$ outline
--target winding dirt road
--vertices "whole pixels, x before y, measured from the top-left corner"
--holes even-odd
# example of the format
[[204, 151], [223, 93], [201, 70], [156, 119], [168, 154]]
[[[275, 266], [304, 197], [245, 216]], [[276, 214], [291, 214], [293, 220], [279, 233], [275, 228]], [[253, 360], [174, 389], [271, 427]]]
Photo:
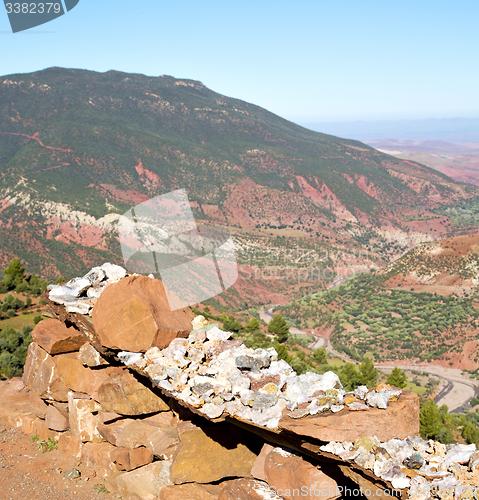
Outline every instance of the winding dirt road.
[[447, 368], [439, 366], [429, 365], [384, 365], [376, 367], [388, 374], [395, 366], [399, 366], [403, 371], [413, 371], [413, 370], [430, 374], [438, 378], [443, 382], [443, 386], [435, 400], [438, 406], [447, 405], [450, 413], [461, 411], [469, 407], [469, 402], [479, 389], [479, 381], [463, 376], [460, 369]]

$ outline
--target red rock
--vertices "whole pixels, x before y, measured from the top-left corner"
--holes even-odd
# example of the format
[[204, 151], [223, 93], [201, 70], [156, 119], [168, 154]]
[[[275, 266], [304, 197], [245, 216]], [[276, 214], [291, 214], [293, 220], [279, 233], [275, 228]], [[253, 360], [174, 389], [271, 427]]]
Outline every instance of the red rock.
[[275, 448], [267, 443], [265, 443], [262, 448], [260, 453], [257, 457], [255, 461], [252, 469], [251, 474], [254, 478], [262, 481], [266, 481], [265, 468], [265, 462], [266, 458], [269, 454], [269, 453]]
[[231, 339], [222, 342], [217, 346], [208, 350], [207, 354], [209, 358], [216, 357], [220, 354], [225, 351], [234, 349], [242, 345], [243, 343], [242, 339]]
[[78, 360], [84, 365], [90, 367], [106, 366], [110, 364], [91, 344], [87, 342], [80, 348], [78, 356]]
[[23, 383], [36, 395], [44, 399], [50, 399], [58, 401], [68, 401], [68, 388], [60, 377], [53, 357], [35, 343], [33, 341], [29, 346], [23, 376]]
[[112, 376], [99, 387], [98, 392], [98, 399], [104, 412], [114, 412], [123, 415], [139, 415], [170, 410], [169, 406], [157, 395], [147, 387], [138, 381], [126, 368]]
[[59, 452], [72, 457], [80, 459], [83, 443], [70, 432], [64, 432], [59, 436], [58, 443], [58, 448]]
[[121, 448], [117, 448], [112, 452], [111, 456], [118, 470], [130, 471], [151, 463], [153, 460], [153, 455], [147, 448], [143, 447], [133, 449]]
[[142, 422], [147, 423], [153, 426], [161, 426], [159, 427], [177, 425], [178, 419], [175, 414], [171, 411], [165, 411], [143, 418], [142, 417]]
[[31, 334], [34, 342], [36, 343], [51, 355], [78, 351], [82, 345], [87, 342], [86, 337], [78, 330], [72, 326], [68, 327], [62, 322], [56, 319], [46, 319], [41, 321], [36, 325]]
[[81, 452], [81, 464], [94, 470], [99, 477], [106, 477], [114, 473], [117, 469], [112, 457], [112, 455], [116, 448], [107, 442], [99, 443], [88, 442], [83, 445]]
[[173, 454], [179, 442], [178, 432], [176, 426], [158, 426], [148, 418], [140, 420], [126, 419], [116, 421], [110, 424], [99, 424], [98, 429], [99, 433], [109, 442], [113, 445], [129, 449], [141, 447], [145, 447], [154, 455], [163, 459], [170, 458]]
[[162, 427], [155, 430], [147, 436], [145, 445], [151, 452], [155, 456], [165, 460], [171, 459], [174, 455], [179, 445], [179, 441], [178, 432], [176, 426], [172, 426], [168, 427]]
[[87, 399], [78, 399], [75, 393], [70, 392], [68, 397], [69, 405], [69, 418], [71, 431], [73, 435], [83, 442], [89, 441], [94, 442], [100, 442], [104, 440], [98, 430], [99, 422], [98, 412], [100, 409], [100, 405], [93, 400]]
[[47, 441], [49, 439], [53, 439], [57, 441], [62, 433], [48, 429], [45, 424], [43, 420], [38, 419], [33, 422], [32, 427], [32, 431], [33, 435], [38, 437], [39, 440]]
[[74, 357], [61, 356], [53, 358], [56, 362], [59, 375], [67, 386], [67, 387], [73, 391], [87, 394], [95, 400], [98, 396], [98, 390], [101, 385], [110, 378], [110, 375], [115, 372], [115, 368], [108, 367], [104, 369], [93, 370], [85, 366], [79, 361], [76, 356]]
[[250, 376], [251, 380], [250, 390], [254, 391], [258, 391], [266, 385], [270, 383], [277, 385], [280, 383], [280, 376], [278, 375], [274, 375], [272, 376], [263, 376], [263, 377], [259, 379], [255, 379], [251, 377]]
[[155, 346], [161, 349], [166, 348], [173, 339], [179, 337], [187, 337], [192, 329], [191, 320], [195, 317], [189, 308], [179, 309], [171, 312], [162, 281], [142, 276], [131, 276], [107, 287], [98, 300], [93, 309], [92, 314], [93, 325], [101, 343], [105, 347], [135, 352], [144, 352], [151, 347]]
[[265, 460], [265, 474], [268, 484], [275, 490], [278, 495], [286, 500], [296, 500], [298, 497], [308, 499], [315, 499], [320, 498], [326, 500], [340, 496], [340, 492], [336, 481], [314, 466], [299, 456], [288, 452], [280, 448], [276, 448], [268, 454]]
[[53, 406], [49, 406], [46, 413], [45, 422], [46, 427], [49, 429], [61, 432], [66, 431], [69, 427], [69, 420]]
[[105, 424], [99, 423], [98, 430], [101, 436], [106, 440], [113, 445], [117, 446], [117, 439], [121, 434], [124, 428], [128, 426], [130, 423], [134, 423], [135, 421], [131, 419], [121, 419], [115, 421], [111, 423]]
[[112, 412], [106, 412], [100, 411], [98, 415], [99, 415], [99, 420], [101, 424], [108, 424], [120, 419], [124, 417], [116, 413]]
[[55, 408], [66, 418], [68, 419], [69, 417], [68, 403], [53, 401], [52, 403]]
[[[169, 470], [170, 466], [169, 462], [163, 461], [158, 461], [139, 468], [132, 471], [124, 473], [115, 478], [115, 485], [119, 492], [124, 497], [136, 500], [157, 500], [160, 493], [164, 487], [172, 484], [170, 478]], [[188, 500], [186, 497], [184, 500]]]
[[41, 419], [45, 419], [46, 412], [48, 407], [44, 400], [37, 396], [29, 390], [28, 394], [29, 398], [29, 408], [34, 415]]
[[47, 410], [47, 405], [38, 397], [31, 392], [24, 384], [21, 378], [14, 378], [10, 380], [0, 382], [0, 417], [4, 419], [12, 428], [22, 428], [24, 433], [28, 433], [32, 432], [32, 424], [40, 417], [44, 418]]
[[370, 408], [369, 411], [353, 411], [345, 410], [333, 414], [329, 412], [313, 416], [309, 416], [299, 419], [293, 419], [289, 417], [283, 417], [279, 423], [279, 428], [298, 435], [307, 436], [324, 442], [337, 441], [355, 441], [358, 437], [375, 435], [382, 443], [394, 438], [402, 439], [419, 434], [419, 400], [417, 394], [409, 391], [404, 391], [398, 401], [391, 402], [387, 409]]
[[180, 444], [172, 459], [171, 474], [172, 481], [176, 484], [180, 484], [189, 482], [208, 483], [220, 480], [227, 477], [249, 477], [256, 455], [242, 442], [243, 434], [238, 429], [227, 425], [217, 424], [207, 427], [207, 431], [188, 422], [177, 425], [180, 439]]
[[27, 434], [32, 434], [35, 426], [38, 425], [36, 422], [43, 422], [43, 420], [39, 419], [39, 418], [32, 414], [28, 414], [21, 416], [19, 420], [21, 420], [21, 427], [22, 433]]
[[202, 484], [186, 483], [188, 484], [166, 486], [160, 491], [159, 500], [217, 500], [224, 487], [224, 483], [216, 485]]
[[223, 488], [217, 500], [283, 500], [267, 483], [253, 479], [242, 478], [237, 480], [231, 481]]

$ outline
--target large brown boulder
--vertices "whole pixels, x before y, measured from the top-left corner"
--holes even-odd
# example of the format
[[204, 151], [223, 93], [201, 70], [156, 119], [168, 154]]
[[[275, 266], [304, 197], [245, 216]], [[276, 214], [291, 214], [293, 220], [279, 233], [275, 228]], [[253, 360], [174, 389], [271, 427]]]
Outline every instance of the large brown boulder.
[[107, 287], [103, 292], [94, 307], [92, 313], [93, 326], [102, 345], [109, 348], [135, 352], [144, 352], [151, 347], [155, 346], [161, 349], [166, 348], [174, 338], [188, 336], [192, 329], [191, 320], [195, 317], [189, 308], [179, 309], [171, 312], [165, 290], [162, 281], [142, 276], [131, 276]]
[[243, 433], [239, 430], [228, 425], [216, 424], [212, 426], [207, 426], [203, 429], [187, 422], [178, 425], [180, 444], [173, 457], [171, 469], [171, 479], [176, 484], [193, 482], [202, 483], [211, 483], [229, 477], [249, 477], [257, 455], [246, 446]]
[[86, 337], [79, 331], [72, 326], [68, 328], [63, 322], [56, 319], [46, 319], [39, 322], [32, 331], [32, 340], [50, 354], [53, 355], [77, 351], [87, 342]]
[[59, 438], [58, 443], [58, 448], [59, 452], [65, 455], [73, 457], [79, 459], [81, 456], [81, 452], [83, 444], [81, 440], [76, 437], [70, 432], [62, 432]]
[[147, 387], [141, 383], [126, 369], [117, 369], [118, 373], [114, 374], [99, 387], [98, 392], [98, 401], [100, 402], [102, 410], [128, 416], [139, 415], [171, 410], [161, 397], [160, 397]]

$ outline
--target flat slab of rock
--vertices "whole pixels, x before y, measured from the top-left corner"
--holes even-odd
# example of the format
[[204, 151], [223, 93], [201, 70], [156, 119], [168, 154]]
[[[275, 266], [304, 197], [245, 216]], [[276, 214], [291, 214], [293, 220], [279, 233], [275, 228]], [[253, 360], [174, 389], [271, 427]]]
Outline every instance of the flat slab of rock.
[[98, 392], [98, 400], [103, 411], [116, 413], [129, 416], [146, 414], [170, 410], [169, 406], [165, 403], [163, 399], [137, 380], [127, 369], [118, 369], [118, 373], [114, 374], [99, 387]]
[[385, 442], [395, 438], [405, 439], [409, 436], [419, 435], [419, 400], [418, 395], [410, 391], [404, 391], [398, 401], [391, 402], [387, 409], [371, 408], [367, 411], [352, 411], [346, 408], [337, 413], [326, 413], [297, 419], [293, 419], [287, 416], [282, 418], [279, 423], [279, 429], [291, 432], [297, 435], [311, 437], [325, 442], [338, 441], [353, 441], [362, 436], [376, 436], [380, 441]]
[[188, 336], [192, 329], [191, 322], [194, 318], [194, 314], [187, 308], [171, 311], [162, 281], [142, 276], [131, 276], [107, 287], [98, 300], [93, 309], [92, 314], [93, 326], [102, 345], [108, 348], [134, 352], [144, 352], [155, 345], [160, 349], [166, 348], [174, 338]]
[[88, 341], [82, 333], [72, 326], [68, 327], [63, 322], [56, 319], [46, 319], [41, 321], [36, 325], [31, 334], [34, 341], [47, 352], [52, 355], [77, 351]]
[[171, 472], [172, 481], [176, 484], [192, 482], [203, 483], [208, 483], [220, 480], [227, 477], [249, 477], [253, 465], [257, 455], [246, 446], [246, 439], [252, 440], [251, 436], [227, 425], [219, 424], [208, 426], [203, 429], [190, 423], [185, 423], [178, 426], [180, 443], [172, 461]]

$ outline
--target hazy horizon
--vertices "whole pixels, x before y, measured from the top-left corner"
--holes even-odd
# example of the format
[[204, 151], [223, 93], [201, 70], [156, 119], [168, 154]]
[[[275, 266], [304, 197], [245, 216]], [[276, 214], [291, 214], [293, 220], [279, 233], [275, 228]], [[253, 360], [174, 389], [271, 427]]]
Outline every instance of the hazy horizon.
[[363, 141], [368, 141], [378, 139], [395, 139], [413, 141], [425, 141], [432, 140], [456, 143], [474, 143], [479, 142], [479, 118], [445, 118], [439, 119], [435, 118], [418, 120], [375, 120], [369, 121], [363, 120], [298, 123], [311, 130], [341, 137]]
[[419, 3], [412, 0], [405, 0], [399, 4], [370, 0], [366, 6], [353, 0], [346, 0], [340, 4], [305, 1], [294, 3], [266, 0], [260, 3], [246, 0], [239, 5], [220, 1], [165, 3], [148, 0], [136, 4], [125, 0], [106, 0], [94, 3], [82, 0], [71, 12], [37, 28], [12, 34], [5, 9], [0, 9], [0, 43], [3, 49], [0, 74], [26, 73], [54, 66], [102, 71], [115, 70], [156, 76], [164, 74], [201, 81], [210, 89], [225, 95], [253, 103], [296, 123], [311, 123], [390, 120], [463, 117], [479, 116], [479, 68], [475, 63], [479, 47], [476, 24], [479, 13], [479, 2], [470, 0], [453, 2], [425, 0]]

